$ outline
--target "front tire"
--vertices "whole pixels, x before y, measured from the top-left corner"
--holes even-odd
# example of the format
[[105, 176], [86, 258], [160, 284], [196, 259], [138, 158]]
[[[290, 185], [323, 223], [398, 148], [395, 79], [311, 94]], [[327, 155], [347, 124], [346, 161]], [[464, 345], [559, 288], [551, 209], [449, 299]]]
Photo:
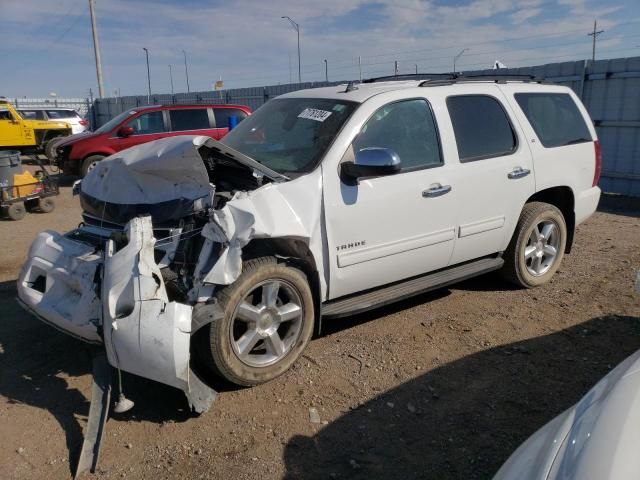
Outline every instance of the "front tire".
[[210, 324], [208, 352], [204, 352], [211, 360], [211, 365], [216, 372], [229, 381], [240, 386], [251, 386], [266, 382], [286, 372], [300, 356], [312, 336], [314, 319], [314, 304], [307, 278], [300, 270], [277, 262], [275, 257], [262, 257], [244, 262], [242, 273], [235, 282], [219, 291], [216, 298], [224, 312], [223, 318]]
[[101, 161], [105, 158], [103, 155], [91, 155], [84, 160], [81, 166], [80, 174], [83, 179], [87, 174], [90, 171]]
[[542, 285], [548, 282], [557, 270], [563, 258], [567, 239], [567, 229], [564, 217], [560, 210], [553, 205], [541, 202], [532, 202], [525, 204], [512, 239], [504, 255], [505, 264], [502, 271], [504, 277], [516, 285], [526, 288], [530, 288]]

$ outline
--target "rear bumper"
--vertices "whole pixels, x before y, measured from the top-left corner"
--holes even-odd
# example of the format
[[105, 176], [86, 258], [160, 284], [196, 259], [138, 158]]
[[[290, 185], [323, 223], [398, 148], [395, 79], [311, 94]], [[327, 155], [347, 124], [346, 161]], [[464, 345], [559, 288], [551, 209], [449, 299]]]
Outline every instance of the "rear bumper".
[[596, 186], [578, 193], [575, 199], [575, 224], [578, 225], [584, 221], [596, 211], [600, 199], [601, 193], [600, 188]]

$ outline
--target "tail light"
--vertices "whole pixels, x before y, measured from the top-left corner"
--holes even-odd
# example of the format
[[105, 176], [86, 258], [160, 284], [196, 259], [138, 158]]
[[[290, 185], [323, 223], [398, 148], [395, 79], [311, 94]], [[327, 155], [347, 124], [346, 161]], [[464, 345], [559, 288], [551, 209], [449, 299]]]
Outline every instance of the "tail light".
[[90, 123], [85, 119], [81, 119], [80, 121], [79, 119], [79, 124], [83, 126], [86, 126]]
[[595, 168], [593, 181], [592, 186], [596, 186], [598, 183], [601, 175], [602, 165], [602, 155], [600, 142], [597, 139], [594, 143], [595, 157]]

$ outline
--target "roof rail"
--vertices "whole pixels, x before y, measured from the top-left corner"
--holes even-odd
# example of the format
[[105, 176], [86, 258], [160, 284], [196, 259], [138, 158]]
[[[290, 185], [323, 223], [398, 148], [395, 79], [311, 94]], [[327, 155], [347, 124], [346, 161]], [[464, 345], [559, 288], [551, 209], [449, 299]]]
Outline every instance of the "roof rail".
[[432, 86], [451, 85], [451, 84], [468, 82], [487, 81], [492, 81], [496, 83], [505, 83], [509, 81], [514, 81], [540, 83], [550, 83], [545, 81], [544, 78], [523, 74], [482, 74], [474, 75], [450, 74], [449, 78], [441, 79], [429, 79], [421, 82], [419, 86], [423, 87]]
[[452, 78], [452, 73], [418, 73], [416, 74], [404, 74], [384, 76], [371, 78], [363, 80], [361, 83], [373, 83], [385, 81], [392, 81], [415, 80], [428, 80], [436, 78]]

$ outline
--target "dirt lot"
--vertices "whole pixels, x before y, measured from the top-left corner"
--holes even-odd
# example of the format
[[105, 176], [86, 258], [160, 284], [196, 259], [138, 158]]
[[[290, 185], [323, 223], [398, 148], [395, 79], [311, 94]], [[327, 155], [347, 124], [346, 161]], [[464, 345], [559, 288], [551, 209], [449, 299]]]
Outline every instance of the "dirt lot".
[[[109, 418], [98, 474], [87, 478], [306, 478], [435, 478], [490, 478], [504, 460], [531, 433], [579, 399], [603, 374], [640, 346], [640, 295], [633, 294], [633, 282], [640, 263], [640, 209], [598, 213], [577, 230], [575, 247], [550, 285], [528, 291], [515, 289], [494, 276], [485, 276], [381, 310], [340, 321], [325, 322], [325, 332], [312, 341], [303, 359], [283, 377], [257, 388], [222, 391], [210, 412], [196, 418], [188, 413], [180, 391], [133, 376], [125, 376], [125, 390], [137, 404], [130, 413]], [[0, 221], [0, 433], [0, 478], [70, 478], [70, 464], [76, 461], [89, 404], [90, 360], [85, 346], [30, 317], [15, 302], [14, 280], [33, 236], [44, 228], [67, 230], [80, 222], [78, 200], [71, 197], [68, 180], [53, 214], [30, 214], [21, 222]], [[310, 423], [309, 407], [318, 409], [322, 423]]]

